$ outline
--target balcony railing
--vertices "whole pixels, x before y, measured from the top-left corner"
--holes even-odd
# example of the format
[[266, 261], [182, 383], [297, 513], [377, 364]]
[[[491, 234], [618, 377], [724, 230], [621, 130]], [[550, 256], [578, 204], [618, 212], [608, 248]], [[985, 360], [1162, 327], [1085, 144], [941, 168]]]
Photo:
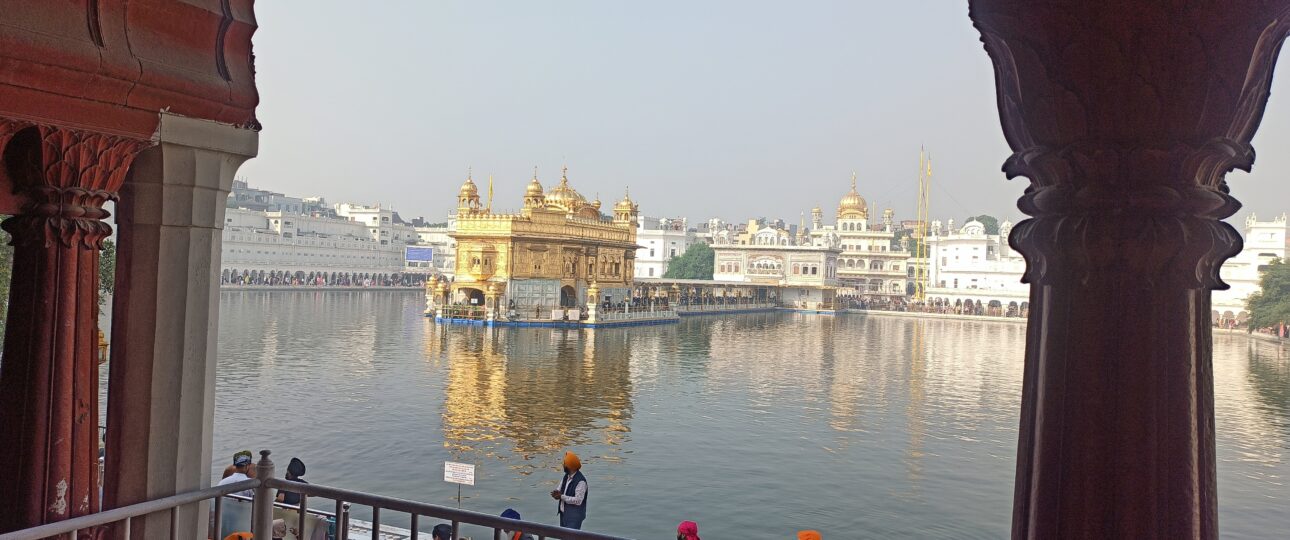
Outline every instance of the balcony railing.
[[[253, 488], [251, 532], [254, 538], [272, 539], [274, 506], [295, 511], [297, 533], [306, 531], [306, 518], [311, 515], [329, 518], [335, 529], [327, 538], [333, 540], [349, 540], [350, 536], [349, 507], [354, 504], [371, 508], [370, 539], [375, 540], [391, 537], [381, 528], [382, 510], [404, 514], [410, 518], [409, 540], [430, 539], [430, 534], [419, 531], [420, 517], [449, 521], [453, 538], [459, 538], [462, 524], [492, 529], [494, 540], [502, 540], [502, 530], [522, 531], [539, 539], [586, 540], [627, 540], [621, 537], [569, 529], [547, 524], [503, 518], [492, 515], [321, 485], [295, 482], [273, 477], [275, 468], [266, 449], [257, 466], [257, 478], [158, 499], [0, 535], [0, 540], [76, 539], [81, 532], [116, 526], [124, 538], [129, 538], [133, 520], [165, 512], [169, 514], [169, 539], [180, 540], [178, 514], [181, 509], [210, 500], [214, 502], [212, 539], [234, 531], [221, 530], [225, 499], [244, 499], [233, 494]], [[300, 494], [299, 507], [274, 502], [275, 491], [279, 489]], [[325, 498], [334, 505], [335, 513], [308, 509], [311, 498]]]

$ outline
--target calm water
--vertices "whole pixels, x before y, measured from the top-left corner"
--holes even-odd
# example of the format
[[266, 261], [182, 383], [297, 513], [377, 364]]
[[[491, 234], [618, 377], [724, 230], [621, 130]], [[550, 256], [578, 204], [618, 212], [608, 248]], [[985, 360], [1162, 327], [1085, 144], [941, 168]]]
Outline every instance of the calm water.
[[[588, 529], [642, 538], [672, 538], [679, 520], [696, 520], [705, 538], [789, 538], [799, 528], [818, 528], [831, 538], [1003, 538], [1009, 530], [1024, 328], [1015, 324], [770, 314], [685, 319], [678, 325], [596, 330], [442, 327], [422, 317], [423, 297], [413, 292], [228, 292], [221, 294], [215, 447], [217, 471], [241, 448], [271, 448], [281, 471], [292, 455], [307, 462], [309, 481], [442, 504], [455, 504], [456, 487], [441, 481], [444, 459], [477, 464], [476, 486], [465, 488], [463, 507], [489, 513], [513, 506], [527, 518], [555, 523], [555, 506], [547, 494], [559, 481], [558, 463], [566, 447], [581, 455], [591, 487]], [[1267, 344], [1216, 335], [1215, 348], [1221, 526], [1226, 539], [1274, 537], [1290, 529], [1290, 356]]]

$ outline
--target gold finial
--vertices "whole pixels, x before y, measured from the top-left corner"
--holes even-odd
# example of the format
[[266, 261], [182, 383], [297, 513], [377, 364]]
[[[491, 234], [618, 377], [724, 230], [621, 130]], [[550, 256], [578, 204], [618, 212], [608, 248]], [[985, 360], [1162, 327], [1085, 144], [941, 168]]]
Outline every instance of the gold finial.
[[853, 171], [851, 177], [851, 186], [853, 190], [856, 188], [856, 183], [857, 175], [855, 171]]
[[472, 180], [473, 168], [473, 166], [468, 166], [468, 180]]
[[535, 165], [533, 169], [533, 178], [535, 181], [538, 177], [538, 166]]
[[562, 178], [567, 180], [567, 171], [568, 169], [567, 164], [562, 167]]

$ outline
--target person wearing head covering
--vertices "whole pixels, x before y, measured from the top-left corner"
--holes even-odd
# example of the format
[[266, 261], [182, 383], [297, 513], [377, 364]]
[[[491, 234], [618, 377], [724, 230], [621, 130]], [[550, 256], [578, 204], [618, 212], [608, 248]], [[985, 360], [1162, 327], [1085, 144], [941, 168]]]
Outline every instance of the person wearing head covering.
[[699, 540], [697, 523], [690, 521], [683, 521], [678, 525], [677, 532], [677, 540]]
[[452, 527], [448, 524], [438, 524], [432, 530], [432, 540], [452, 540]]
[[821, 533], [817, 531], [813, 530], [806, 530], [797, 532], [797, 540], [821, 540]]
[[[526, 534], [521, 530], [511, 530], [503, 529], [502, 532], [504, 537], [508, 540], [535, 540], [533, 536]], [[517, 521], [522, 519], [520, 514], [514, 509], [508, 508], [500, 514], [500, 517]]]
[[[234, 473], [222, 479], [217, 485], [226, 485], [250, 479], [252, 477], [247, 473], [251, 468], [251, 456], [248, 454], [239, 453], [235, 455], [233, 465], [234, 469]], [[235, 494], [246, 497], [254, 497], [253, 489], [248, 489]]]
[[[226, 478], [237, 472], [235, 465], [231, 465], [227, 466], [222, 475], [222, 478]], [[249, 459], [253, 457], [253, 453], [249, 450], [243, 450], [234, 454], [233, 458], [235, 462], [239, 456], [244, 455]], [[255, 474], [254, 467], [251, 467], [245, 474], [250, 478], [255, 478]]]
[[561, 527], [573, 529], [581, 529], [582, 524], [586, 517], [588, 501], [588, 484], [585, 477], [581, 471], [581, 463], [578, 457], [572, 452], [566, 452], [563, 462], [564, 475], [559, 489], [551, 492], [552, 498], [558, 501], [558, 513]]
[[[305, 465], [298, 457], [293, 457], [288, 465], [285, 476], [285, 480], [297, 482], [308, 483], [302, 478], [306, 471]], [[300, 502], [300, 494], [295, 492], [287, 491], [279, 489], [276, 496], [276, 501], [291, 505], [299, 506]]]

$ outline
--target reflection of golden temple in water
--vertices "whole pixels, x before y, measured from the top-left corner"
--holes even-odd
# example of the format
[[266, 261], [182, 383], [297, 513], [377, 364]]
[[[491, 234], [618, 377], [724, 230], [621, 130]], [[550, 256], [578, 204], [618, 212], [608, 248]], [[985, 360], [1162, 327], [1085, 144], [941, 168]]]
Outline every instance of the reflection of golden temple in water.
[[[429, 361], [448, 361], [443, 418], [444, 445], [458, 453], [474, 452], [501, 460], [512, 454], [526, 460], [547, 458], [575, 445], [600, 444], [616, 450], [626, 439], [632, 412], [630, 369], [631, 356], [625, 333], [598, 334], [596, 330], [542, 329], [522, 330], [481, 327], [433, 327], [434, 331], [426, 352]], [[516, 464], [512, 466], [534, 468], [544, 464]], [[611, 455], [594, 457], [604, 460], [621, 459]]]

